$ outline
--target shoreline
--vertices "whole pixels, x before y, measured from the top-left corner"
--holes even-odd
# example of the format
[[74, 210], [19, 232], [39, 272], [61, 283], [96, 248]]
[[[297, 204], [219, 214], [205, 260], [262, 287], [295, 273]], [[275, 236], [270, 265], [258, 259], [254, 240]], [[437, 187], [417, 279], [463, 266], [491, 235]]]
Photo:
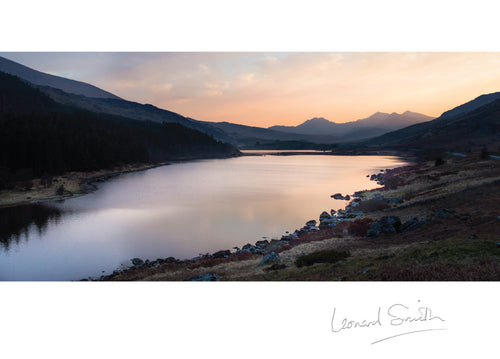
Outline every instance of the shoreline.
[[[33, 187], [28, 190], [17, 189], [0, 190], [0, 208], [4, 208], [20, 206], [38, 203], [64, 200], [82, 196], [93, 192], [98, 189], [95, 184], [123, 174], [143, 171], [154, 168], [178, 163], [182, 163], [213, 158], [193, 158], [168, 161], [154, 164], [135, 164], [113, 167], [115, 168], [86, 172], [72, 171], [53, 177], [53, 182], [50, 187], [44, 188], [40, 183], [42, 179], [38, 178], [32, 179]], [[409, 163], [413, 161], [415, 157], [409, 153], [398, 151], [392, 151], [360, 152], [356, 154], [327, 152], [298, 152], [281, 151], [269, 153], [241, 153], [240, 157], [249, 156], [262, 156], [266, 155], [277, 156], [309, 155], [346, 156], [396, 156]], [[56, 194], [56, 189], [59, 185], [64, 185], [65, 191], [61, 195]]]
[[[53, 177], [52, 183], [48, 188], [44, 188], [41, 184], [41, 178], [34, 178], [30, 181], [33, 185], [31, 189], [27, 190], [23, 190], [18, 188], [5, 190], [0, 190], [0, 208], [4, 208], [13, 207], [45, 202], [64, 200], [82, 196], [88, 194], [98, 189], [95, 183], [103, 182], [114, 177], [124, 174], [138, 172], [173, 164], [209, 159], [223, 159], [243, 156], [240, 154], [236, 156], [209, 157], [193, 158], [183, 158], [150, 164], [141, 163], [118, 166], [112, 168], [86, 172], [72, 171]], [[63, 194], [59, 195], [55, 193], [58, 186], [64, 185], [64, 190]]]
[[[142, 268], [149, 268], [158, 269], [164, 264], [176, 265], [189, 263], [191, 265], [197, 266], [207, 260], [216, 259], [223, 259], [230, 258], [230, 261], [247, 260], [248, 254], [265, 255], [279, 250], [283, 247], [294, 246], [299, 244], [300, 240], [309, 241], [321, 233], [315, 233], [316, 230], [320, 232], [321, 224], [317, 227], [318, 221], [308, 226], [309, 220], [302, 229], [297, 229], [292, 233], [287, 231], [280, 239], [274, 238], [270, 240], [258, 240], [253, 246], [249, 243], [239, 249], [235, 252], [227, 250], [218, 250], [211, 254], [208, 253], [197, 257], [185, 259], [180, 259], [173, 257], [168, 257], [163, 259], [159, 258], [155, 260], [136, 258], [130, 259], [132, 265], [127, 269], [114, 269], [113, 274], [103, 275], [98, 280], [112, 280], [116, 277], [129, 271], [135, 271]], [[352, 200], [345, 204], [344, 210], [339, 210], [335, 215], [331, 214], [330, 218], [336, 218], [340, 222], [351, 219], [348, 216], [348, 209], [352, 204]], [[389, 170], [402, 169], [415, 165], [405, 158], [391, 153], [390, 155], [399, 157], [408, 163], [403, 166], [392, 168]], [[360, 193], [371, 193], [375, 191], [383, 189], [383, 187], [376, 187], [371, 189], [355, 192], [355, 194]], [[374, 181], [380, 185], [381, 173], [377, 173], [372, 175]], [[292, 152], [287, 155], [301, 155], [304, 153], [296, 152]], [[310, 155], [325, 155], [324, 153], [307, 153]], [[279, 156], [283, 154], [279, 153], [269, 153], [268, 155], [274, 155]], [[247, 154], [250, 156], [260, 156], [264, 154]], [[341, 198], [335, 198], [331, 195], [332, 198], [346, 201], [345, 197]], [[327, 153], [326, 155], [336, 155], [338, 154]], [[381, 156], [378, 154], [370, 154], [374, 156]], [[243, 156], [248, 155], [243, 152]]]
[[475, 157], [459, 158], [448, 156], [443, 166], [430, 161], [407, 165], [371, 175], [371, 179], [384, 186], [354, 193], [344, 209], [335, 213], [321, 213], [319, 222], [310, 221], [302, 228], [279, 239], [263, 240], [234, 251], [223, 250], [189, 259], [182, 260], [171, 257], [153, 260], [131, 259], [132, 266], [92, 280], [133, 281], [137, 280], [156, 281], [241, 281], [361, 280], [500, 280], [500, 245], [496, 233], [500, 220], [500, 214], [497, 203], [500, 196], [500, 169], [494, 160], [478, 161]]
[[[56, 201], [69, 199], [85, 195], [93, 192], [99, 188], [94, 183], [99, 183], [123, 174], [139, 172], [158, 167], [169, 165], [173, 162], [163, 162], [154, 164], [138, 164], [122, 166], [118, 166], [111, 169], [86, 172], [80, 172], [74, 171], [65, 173], [58, 176], [54, 176], [52, 185], [45, 189], [40, 183], [40, 178], [33, 179], [33, 187], [28, 190], [22, 190], [16, 189], [0, 191], [0, 208], [4, 208], [20, 206], [38, 203]], [[56, 194], [56, 188], [61, 185], [64, 186], [64, 191], [61, 195]]]

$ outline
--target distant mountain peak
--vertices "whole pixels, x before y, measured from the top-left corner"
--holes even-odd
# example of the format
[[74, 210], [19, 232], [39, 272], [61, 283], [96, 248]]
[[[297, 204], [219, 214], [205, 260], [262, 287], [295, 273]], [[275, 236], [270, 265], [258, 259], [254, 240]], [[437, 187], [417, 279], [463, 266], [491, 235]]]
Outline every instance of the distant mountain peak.
[[336, 123], [328, 120], [322, 117], [315, 117], [304, 122], [297, 126], [273, 126], [268, 128], [278, 131], [307, 135], [324, 135], [345, 136], [345, 138], [365, 138], [372, 137], [417, 123], [431, 120], [434, 118], [421, 114], [408, 111], [402, 114], [394, 112], [392, 114], [381, 112], [377, 112], [366, 118], [354, 121], [343, 123]]
[[309, 123], [332, 123], [332, 122], [322, 117], [314, 117], [314, 118], [307, 120], [302, 124]]

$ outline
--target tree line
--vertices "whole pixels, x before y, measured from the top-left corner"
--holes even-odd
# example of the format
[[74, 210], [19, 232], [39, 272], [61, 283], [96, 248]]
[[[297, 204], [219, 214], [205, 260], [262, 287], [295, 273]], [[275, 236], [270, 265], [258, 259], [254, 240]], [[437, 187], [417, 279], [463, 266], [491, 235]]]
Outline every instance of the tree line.
[[88, 171], [108, 168], [119, 165], [137, 163], [151, 163], [179, 159], [229, 156], [239, 152], [231, 145], [217, 141], [211, 136], [175, 123], [159, 123], [148, 121], [141, 121], [105, 114], [100, 114], [56, 103], [40, 91], [16, 77], [0, 72], [0, 188], [8, 187], [17, 181], [45, 175], [55, 175], [70, 171]]

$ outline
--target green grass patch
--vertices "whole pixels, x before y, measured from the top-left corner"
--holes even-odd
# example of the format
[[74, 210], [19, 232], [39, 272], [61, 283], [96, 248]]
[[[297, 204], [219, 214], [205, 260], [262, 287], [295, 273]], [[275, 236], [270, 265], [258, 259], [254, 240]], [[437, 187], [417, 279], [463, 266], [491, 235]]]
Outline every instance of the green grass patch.
[[413, 261], [424, 263], [430, 263], [438, 261], [443, 262], [448, 262], [459, 263], [469, 259], [488, 256], [500, 257], [500, 249], [496, 247], [496, 241], [489, 241], [481, 240], [469, 241], [448, 239], [421, 244], [417, 247], [404, 252], [393, 259], [400, 262]]

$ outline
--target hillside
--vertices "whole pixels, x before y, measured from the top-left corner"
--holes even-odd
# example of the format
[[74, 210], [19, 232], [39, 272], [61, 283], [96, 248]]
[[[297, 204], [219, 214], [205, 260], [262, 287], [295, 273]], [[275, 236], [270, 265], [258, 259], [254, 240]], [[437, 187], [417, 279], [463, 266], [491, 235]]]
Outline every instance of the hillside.
[[50, 175], [70, 171], [88, 171], [135, 163], [152, 163], [175, 159], [221, 157], [231, 156], [240, 153], [233, 146], [216, 141], [210, 136], [183, 126], [179, 124], [157, 123], [150, 121], [139, 121], [117, 116], [99, 114], [56, 103], [40, 91], [16, 77], [0, 72], [0, 163], [0, 188], [13, 186], [15, 182], [46, 174]]
[[485, 94], [480, 96], [471, 101], [445, 112], [439, 117], [443, 118], [447, 118], [466, 113], [474, 110], [485, 105], [494, 101], [495, 100], [500, 99], [500, 92], [495, 92], [497, 93]]
[[175, 123], [194, 129], [212, 136], [218, 140], [228, 142], [231, 140], [224, 132], [214, 127], [192, 119], [190, 119], [171, 111], [161, 109], [149, 104], [140, 104], [135, 102], [119, 99], [90, 98], [85, 96], [80, 96], [69, 94], [56, 88], [44, 86], [39, 89], [50, 97], [50, 98], [59, 103], [83, 109], [94, 112], [120, 116], [144, 121]]
[[[414, 125], [362, 142], [361, 145], [372, 147], [401, 147], [421, 149], [445, 149], [450, 151], [467, 152], [482, 146], [497, 146], [500, 142], [500, 101], [493, 96], [488, 98], [493, 100], [477, 108], [477, 102], [473, 104], [467, 103], [445, 113], [440, 117], [431, 121]], [[473, 108], [473, 110], [465, 112], [467, 108]]]
[[48, 86], [59, 89], [72, 94], [83, 95], [89, 97], [116, 99], [120, 99], [119, 97], [103, 90], [95, 86], [86, 83], [65, 78], [44, 73], [30, 68], [2, 57], [0, 57], [0, 71], [9, 74], [16, 76], [33, 84], [41, 86]]

